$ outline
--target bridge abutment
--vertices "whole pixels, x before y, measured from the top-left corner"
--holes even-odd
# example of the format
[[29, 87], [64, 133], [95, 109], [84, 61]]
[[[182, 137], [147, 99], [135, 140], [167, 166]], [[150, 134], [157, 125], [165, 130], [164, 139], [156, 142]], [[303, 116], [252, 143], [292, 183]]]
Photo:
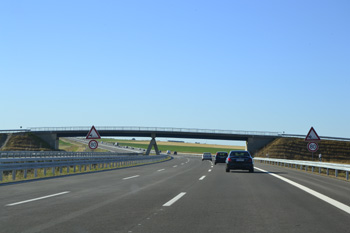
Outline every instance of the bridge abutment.
[[57, 136], [57, 134], [48, 132], [46, 133], [35, 133], [35, 135], [39, 137], [47, 143], [54, 149], [57, 150], [59, 149], [59, 140]]
[[271, 137], [267, 138], [263, 138], [249, 137], [247, 141], [246, 142], [246, 147], [248, 151], [249, 151], [251, 155], [254, 155], [256, 153], [265, 146], [277, 138]]

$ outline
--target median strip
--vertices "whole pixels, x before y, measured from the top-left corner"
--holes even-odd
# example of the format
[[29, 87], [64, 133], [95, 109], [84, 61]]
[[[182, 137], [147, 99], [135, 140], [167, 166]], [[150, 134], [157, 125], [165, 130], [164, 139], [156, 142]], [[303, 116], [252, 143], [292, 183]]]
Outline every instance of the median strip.
[[67, 191], [63, 192], [50, 195], [37, 198], [27, 200], [23, 201], [10, 204], [5, 205], [7, 206], [13, 206], [26, 203], [40, 200], [52, 197], [61, 195], [69, 193], [71, 191]]
[[175, 197], [163, 205], [164, 206], [171, 206], [173, 204], [186, 194], [186, 192], [182, 192]]
[[283, 177], [269, 172], [259, 168], [255, 167], [255, 169], [266, 173], [284, 181], [306, 192], [338, 208], [344, 211], [349, 214], [350, 214], [350, 206], [348, 206], [340, 202], [333, 199], [318, 192], [304, 186], [293, 181]]

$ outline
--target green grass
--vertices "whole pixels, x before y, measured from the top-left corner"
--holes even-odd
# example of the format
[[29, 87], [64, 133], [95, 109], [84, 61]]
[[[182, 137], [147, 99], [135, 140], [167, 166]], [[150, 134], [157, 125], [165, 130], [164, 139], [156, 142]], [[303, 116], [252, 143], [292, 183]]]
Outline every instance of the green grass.
[[[66, 140], [68, 139], [59, 139], [59, 149], [62, 150], [72, 152], [83, 152], [87, 150], [90, 151], [90, 149], [88, 149], [88, 145], [83, 144], [81, 143], [69, 141]], [[108, 150], [105, 150], [103, 149], [98, 148], [93, 151], [98, 152], [108, 152]]]
[[[185, 146], [186, 143], [179, 143], [179, 146], [173, 145], [164, 145], [156, 144], [158, 145], [158, 149], [162, 151], [162, 152], [166, 152], [168, 150], [172, 151], [170, 152], [176, 151], [182, 153], [192, 153], [201, 154], [205, 152], [209, 152], [213, 154], [214, 154], [219, 151], [224, 151], [228, 152], [232, 150], [236, 150], [238, 149], [233, 146], [232, 148], [227, 148], [218, 147], [218, 145], [213, 145], [211, 148], [210, 145], [206, 145], [205, 147], [201, 147], [199, 143], [198, 146]], [[101, 141], [113, 143], [117, 141], [118, 141], [119, 145], [122, 146], [126, 146], [138, 148], [147, 149], [148, 147], [148, 141], [147, 144], [143, 143], [137, 143], [137, 141], [122, 140], [110, 139], [101, 139]]]

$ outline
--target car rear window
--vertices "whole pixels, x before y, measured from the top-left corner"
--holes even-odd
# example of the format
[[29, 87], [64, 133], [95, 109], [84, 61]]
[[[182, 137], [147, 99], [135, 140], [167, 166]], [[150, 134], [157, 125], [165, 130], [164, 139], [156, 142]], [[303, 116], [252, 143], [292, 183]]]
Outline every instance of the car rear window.
[[223, 156], [227, 156], [227, 153], [219, 153], [216, 155], [222, 157]]
[[249, 157], [249, 153], [247, 152], [231, 152], [230, 155], [230, 157]]

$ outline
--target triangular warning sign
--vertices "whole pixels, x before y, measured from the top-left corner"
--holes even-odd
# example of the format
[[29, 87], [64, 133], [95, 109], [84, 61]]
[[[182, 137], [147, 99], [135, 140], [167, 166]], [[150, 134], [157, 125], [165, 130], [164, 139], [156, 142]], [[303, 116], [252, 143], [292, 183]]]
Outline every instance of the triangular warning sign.
[[311, 128], [305, 139], [305, 141], [317, 141], [321, 140], [317, 133], [316, 132], [312, 126]]
[[86, 139], [99, 139], [101, 138], [98, 132], [94, 126], [93, 125], [86, 137]]

